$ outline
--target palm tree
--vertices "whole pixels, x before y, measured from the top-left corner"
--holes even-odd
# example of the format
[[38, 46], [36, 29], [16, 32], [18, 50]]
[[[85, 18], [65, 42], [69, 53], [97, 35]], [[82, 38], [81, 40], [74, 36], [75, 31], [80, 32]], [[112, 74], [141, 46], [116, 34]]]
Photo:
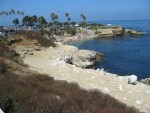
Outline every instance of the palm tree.
[[86, 24], [87, 24], [86, 20], [86, 16], [84, 14], [80, 14], [80, 15], [83, 20], [84, 25], [86, 29], [86, 33], [87, 31], [87, 29]]
[[9, 11], [10, 21], [10, 25], [12, 25], [13, 20], [12, 13], [13, 12]]
[[85, 23], [86, 21], [86, 16], [83, 14], [80, 15], [81, 17], [84, 21]]
[[54, 13], [51, 13], [51, 20], [53, 21], [53, 25], [54, 25], [54, 21], [58, 19], [58, 15]]
[[5, 16], [6, 12], [4, 11], [2, 11], [2, 14], [4, 18], [5, 24], [3, 25], [7, 26], [7, 21]]
[[51, 19], [53, 22], [53, 26], [56, 34], [56, 30], [58, 21], [58, 15], [54, 13], [51, 13]]
[[21, 11], [17, 11], [17, 14], [20, 21]]
[[7, 26], [9, 27], [9, 12], [7, 12], [5, 13], [7, 17], [6, 16], [7, 20], [6, 21], [8, 22]]
[[24, 13], [22, 10], [21, 13], [22, 18], [23, 20]]
[[4, 14], [2, 13], [1, 11], [0, 14], [2, 22], [2, 27], [4, 24], [2, 15]]
[[70, 26], [71, 17], [70, 19], [69, 14], [69, 13], [66, 12], [65, 15], [67, 18], [67, 20]]

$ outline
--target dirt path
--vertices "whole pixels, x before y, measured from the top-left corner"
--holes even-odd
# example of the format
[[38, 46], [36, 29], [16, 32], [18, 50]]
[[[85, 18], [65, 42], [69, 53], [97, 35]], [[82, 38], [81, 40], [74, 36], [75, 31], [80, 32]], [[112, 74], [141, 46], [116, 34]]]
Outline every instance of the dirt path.
[[39, 72], [40, 73], [47, 74], [54, 77], [54, 79], [59, 80], [65, 80], [69, 82], [77, 82], [80, 86], [81, 87], [85, 89], [94, 89], [92, 88], [98, 89], [104, 92], [109, 94], [117, 99], [130, 106], [133, 106], [140, 110], [145, 112], [150, 113], [150, 86], [148, 86], [138, 82], [137, 85], [129, 85], [127, 82], [127, 76], [125, 77], [118, 76], [114, 74], [107, 73], [102, 70], [98, 71], [91, 69], [84, 69], [77, 67], [73, 65], [67, 64], [59, 59], [59, 52], [65, 51], [69, 51], [72, 49], [65, 46], [61, 46], [63, 47], [52, 48], [42, 49], [41, 51], [37, 51], [33, 52], [33, 55], [28, 55], [24, 57], [24, 63], [28, 64], [31, 70], [34, 70]]

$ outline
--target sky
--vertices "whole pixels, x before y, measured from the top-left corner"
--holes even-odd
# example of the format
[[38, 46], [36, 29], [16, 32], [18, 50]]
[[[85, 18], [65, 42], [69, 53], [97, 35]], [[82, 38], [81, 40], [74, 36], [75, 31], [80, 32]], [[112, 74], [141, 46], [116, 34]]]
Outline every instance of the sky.
[[[32, 15], [43, 16], [45, 17], [47, 21], [51, 21], [50, 16], [51, 13], [54, 12], [59, 15], [59, 21], [66, 21], [66, 17], [64, 15], [65, 11], [69, 13], [72, 20], [73, 21], [81, 21], [80, 13], [81, 14], [82, 13], [86, 16], [88, 21], [96, 21], [115, 20], [137, 20], [150, 19], [150, 0], [0, 0], [0, 11], [8, 11], [12, 9], [12, 8], [17, 11], [17, 10], [24, 11], [26, 16], [27, 15], [31, 16]], [[0, 22], [2, 22], [1, 20], [0, 18]]]

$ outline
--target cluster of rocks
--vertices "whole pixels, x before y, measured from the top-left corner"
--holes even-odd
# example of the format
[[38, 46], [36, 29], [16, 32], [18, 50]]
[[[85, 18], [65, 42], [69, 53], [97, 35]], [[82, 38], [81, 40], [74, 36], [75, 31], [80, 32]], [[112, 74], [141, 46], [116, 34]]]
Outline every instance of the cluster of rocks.
[[145, 33], [134, 30], [126, 29], [120, 26], [115, 26], [109, 27], [111, 26], [107, 27], [103, 27], [99, 29], [97, 29], [96, 34], [97, 32], [98, 36], [102, 38], [102, 37], [107, 38], [111, 38], [119, 36], [124, 36], [128, 35], [132, 36], [136, 36], [145, 35], [143, 34]]
[[142, 79], [139, 81], [147, 85], [150, 85], [150, 78], [144, 78], [146, 79]]
[[62, 60], [66, 63], [68, 63], [74, 65], [78, 67], [85, 68], [89, 68], [93, 67], [94, 64], [98, 61], [102, 60], [103, 56], [103, 54], [95, 52], [96, 51], [82, 50], [78, 50], [72, 53], [65, 53], [67, 54], [63, 53], [64, 54], [60, 55], [60, 60]]
[[20, 46], [14, 50], [19, 54], [21, 58], [24, 58], [26, 54], [27, 55], [33, 55], [33, 51], [39, 51], [43, 48], [40, 46], [31, 46], [33, 47], [27, 46]]

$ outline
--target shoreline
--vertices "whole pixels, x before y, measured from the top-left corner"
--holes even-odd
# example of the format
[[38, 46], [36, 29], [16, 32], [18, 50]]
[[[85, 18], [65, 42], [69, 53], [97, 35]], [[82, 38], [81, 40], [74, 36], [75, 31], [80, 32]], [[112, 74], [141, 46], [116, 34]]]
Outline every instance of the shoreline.
[[74, 47], [62, 44], [57, 44], [60, 46], [54, 47], [44, 48], [39, 51], [33, 51], [33, 55], [27, 55], [23, 58], [23, 62], [29, 66], [29, 69], [36, 71], [42, 74], [52, 75], [51, 76], [56, 80], [65, 80], [68, 82], [74, 82], [78, 83], [81, 88], [88, 90], [96, 89], [108, 94], [120, 101], [128, 105], [129, 106], [133, 106], [141, 111], [150, 112], [150, 100], [149, 96], [150, 92], [150, 88], [149, 86], [139, 82], [135, 85], [128, 84], [128, 76], [120, 76], [106, 72], [102, 69], [98, 70], [90, 69], [85, 69], [66, 63], [62, 60], [60, 58], [60, 52], [65, 53], [68, 51], [75, 51]]

